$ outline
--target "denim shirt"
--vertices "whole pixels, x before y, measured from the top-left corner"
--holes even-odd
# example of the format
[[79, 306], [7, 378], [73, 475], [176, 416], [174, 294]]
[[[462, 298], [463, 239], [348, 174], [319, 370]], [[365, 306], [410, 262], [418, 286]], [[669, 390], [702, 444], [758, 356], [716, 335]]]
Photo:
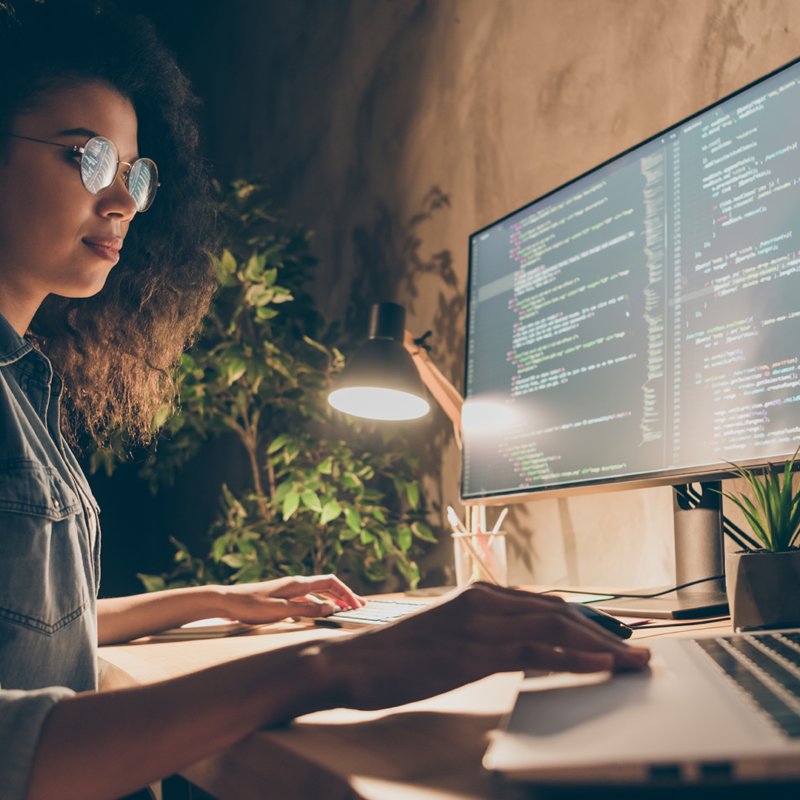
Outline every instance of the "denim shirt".
[[59, 406], [62, 384], [46, 358], [16, 332], [0, 314], [0, 685], [3, 690], [34, 690], [57, 685], [81, 692], [97, 688], [97, 656], [96, 599], [99, 583], [99, 537], [96, 522], [98, 510], [85, 477], [60, 433]]

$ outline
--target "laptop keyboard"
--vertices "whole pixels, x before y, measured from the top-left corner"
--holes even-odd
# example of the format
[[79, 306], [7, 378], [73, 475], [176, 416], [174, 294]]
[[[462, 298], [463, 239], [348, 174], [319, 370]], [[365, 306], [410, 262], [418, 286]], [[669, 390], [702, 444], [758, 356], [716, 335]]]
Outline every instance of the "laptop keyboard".
[[800, 738], [800, 633], [791, 632], [779, 634], [752, 634], [693, 639], [694, 643], [705, 653], [724, 674], [760, 708], [785, 735], [794, 738]]
[[363, 607], [335, 613], [329, 619], [345, 622], [368, 624], [376, 624], [389, 622], [418, 610], [426, 605], [426, 601], [402, 600], [381, 600], [369, 599]]

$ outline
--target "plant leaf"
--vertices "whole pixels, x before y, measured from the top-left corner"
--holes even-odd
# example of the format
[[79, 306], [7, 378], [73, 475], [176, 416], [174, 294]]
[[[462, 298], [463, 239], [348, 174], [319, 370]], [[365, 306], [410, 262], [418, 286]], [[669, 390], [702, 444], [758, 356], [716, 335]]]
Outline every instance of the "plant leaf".
[[286, 496], [283, 501], [282, 514], [285, 521], [291, 518], [299, 506], [300, 500], [300, 496], [296, 491], [292, 490]]
[[411, 531], [419, 538], [432, 543], [436, 543], [437, 541], [429, 527], [426, 524], [416, 521], [411, 524]]
[[234, 569], [238, 569], [244, 566], [247, 562], [245, 556], [241, 554], [236, 553], [234, 554], [227, 554], [222, 557], [221, 561]]
[[277, 451], [293, 438], [291, 434], [287, 433], [283, 433], [273, 440], [270, 444], [267, 450], [267, 454], [271, 454]]
[[413, 510], [417, 510], [419, 503], [419, 489], [415, 483], [406, 483], [406, 493], [410, 504]]
[[152, 575], [137, 573], [136, 577], [140, 580], [147, 592], [161, 591], [167, 588], [164, 578], [161, 576]]
[[304, 506], [316, 512], [322, 512], [322, 507], [318, 495], [313, 491], [306, 491], [301, 494], [301, 500]]
[[404, 525], [399, 527], [397, 537], [397, 543], [402, 552], [406, 552], [410, 549], [412, 542], [412, 534], [410, 528]]
[[361, 515], [354, 509], [349, 507], [345, 509], [345, 519], [348, 526], [351, 530], [357, 533], [361, 531]]
[[750, 500], [744, 495], [737, 496], [727, 492], [722, 493], [740, 508], [751, 527], [758, 538], [762, 543], [764, 547], [768, 549], [768, 542], [766, 534], [757, 511]]
[[357, 488], [363, 485], [361, 480], [358, 476], [353, 473], [348, 471], [343, 476], [340, 480], [340, 484], [345, 487], [350, 488]]
[[338, 517], [342, 512], [342, 508], [335, 500], [329, 501], [331, 502], [326, 503], [322, 510], [321, 520], [321, 524], [325, 525]]
[[227, 382], [229, 386], [236, 382], [246, 372], [247, 366], [247, 362], [242, 359], [236, 359], [228, 364], [226, 370]]

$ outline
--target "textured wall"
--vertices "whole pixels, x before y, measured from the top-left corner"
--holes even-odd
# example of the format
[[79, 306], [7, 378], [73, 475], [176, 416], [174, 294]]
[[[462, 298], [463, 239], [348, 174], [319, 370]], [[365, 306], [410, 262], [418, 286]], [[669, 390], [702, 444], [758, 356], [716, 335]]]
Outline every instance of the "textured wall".
[[[207, 99], [208, 151], [222, 178], [263, 173], [291, 217], [317, 230], [315, 249], [322, 263], [314, 290], [330, 317], [345, 319], [354, 331], [365, 322], [361, 308], [378, 299], [393, 299], [408, 306], [411, 331], [435, 330], [433, 358], [458, 386], [462, 383], [468, 234], [799, 55], [800, 3], [780, 0], [269, 0], [225, 3], [224, 10], [210, 8], [188, 64]], [[653, 489], [532, 503], [513, 508], [508, 527], [513, 532], [511, 580], [624, 585], [670, 583], [672, 572], [670, 489]], [[430, 473], [428, 492], [434, 502], [458, 504], [459, 459], [443, 416], [417, 426], [415, 440]], [[447, 567], [450, 557], [444, 548], [430, 561]]]

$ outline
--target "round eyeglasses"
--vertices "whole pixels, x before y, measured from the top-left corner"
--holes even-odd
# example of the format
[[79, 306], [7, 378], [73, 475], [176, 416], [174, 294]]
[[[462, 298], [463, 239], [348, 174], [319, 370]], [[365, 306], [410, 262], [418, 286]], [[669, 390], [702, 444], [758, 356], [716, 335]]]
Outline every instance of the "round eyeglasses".
[[128, 168], [122, 172], [123, 180], [134, 202], [139, 213], [146, 211], [152, 204], [158, 187], [158, 171], [155, 163], [147, 158], [138, 158], [132, 163], [120, 161], [117, 149], [112, 141], [102, 136], [91, 137], [83, 146], [73, 146], [12, 134], [10, 138], [19, 138], [29, 141], [62, 147], [80, 155], [80, 174], [83, 185], [91, 194], [100, 195], [112, 186], [118, 174], [120, 163]]

